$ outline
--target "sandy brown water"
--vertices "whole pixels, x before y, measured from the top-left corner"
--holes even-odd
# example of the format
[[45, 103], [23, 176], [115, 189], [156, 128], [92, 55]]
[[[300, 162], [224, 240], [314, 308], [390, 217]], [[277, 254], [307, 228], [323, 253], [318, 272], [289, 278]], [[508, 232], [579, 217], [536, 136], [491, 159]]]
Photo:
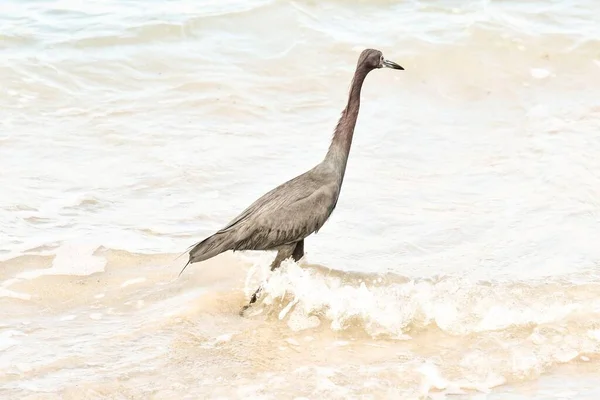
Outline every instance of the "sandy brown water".
[[[280, 1], [174, 2], [107, 1], [88, 3], [8, 0], [0, 15], [0, 399], [197, 399], [201, 398], [380, 399], [597, 399], [600, 381], [600, 44], [599, 5], [592, 1], [509, 2], [485, 1], [351, 1], [297, 2]], [[373, 71], [364, 83], [362, 105], [341, 197], [330, 221], [306, 242], [307, 256], [299, 263], [288, 262], [273, 275], [267, 272], [272, 254], [225, 254], [191, 267], [178, 279], [186, 248], [225, 224], [259, 195], [321, 161], [342, 108], [358, 54], [365, 46], [381, 49], [386, 57], [403, 65], [406, 71]], [[260, 282], [265, 282], [265, 294], [244, 318], [237, 312]]]

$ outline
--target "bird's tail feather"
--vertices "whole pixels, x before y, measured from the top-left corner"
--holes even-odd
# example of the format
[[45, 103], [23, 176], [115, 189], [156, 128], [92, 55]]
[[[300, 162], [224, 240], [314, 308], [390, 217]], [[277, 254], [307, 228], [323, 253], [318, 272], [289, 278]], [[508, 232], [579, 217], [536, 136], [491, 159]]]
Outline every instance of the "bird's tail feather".
[[191, 245], [184, 251], [177, 256], [176, 255], [175, 260], [179, 259], [180, 257], [189, 252], [190, 249], [196, 245], [197, 244], [193, 244]]
[[216, 233], [193, 246], [193, 247], [189, 252], [189, 259], [188, 261], [181, 271], [179, 277], [187, 267], [190, 264], [203, 261], [211, 258], [229, 249], [230, 245], [228, 235], [220, 233]]

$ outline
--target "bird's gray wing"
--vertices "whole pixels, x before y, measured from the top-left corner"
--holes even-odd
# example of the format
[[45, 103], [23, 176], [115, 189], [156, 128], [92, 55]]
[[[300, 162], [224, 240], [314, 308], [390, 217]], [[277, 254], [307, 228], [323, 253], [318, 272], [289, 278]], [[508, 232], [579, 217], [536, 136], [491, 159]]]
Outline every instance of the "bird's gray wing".
[[321, 185], [318, 179], [311, 178], [311, 170], [292, 179], [278, 186], [265, 194], [256, 200], [218, 232], [223, 233], [229, 231], [241, 222], [245, 221], [252, 215], [258, 215], [266, 211], [271, 208], [281, 206], [287, 201], [298, 199], [309, 195]]
[[327, 177], [310, 171], [279, 186], [261, 197], [219, 232], [227, 232], [234, 237], [234, 250], [252, 250], [270, 249], [300, 240], [321, 228], [332, 212], [337, 200], [339, 187]]

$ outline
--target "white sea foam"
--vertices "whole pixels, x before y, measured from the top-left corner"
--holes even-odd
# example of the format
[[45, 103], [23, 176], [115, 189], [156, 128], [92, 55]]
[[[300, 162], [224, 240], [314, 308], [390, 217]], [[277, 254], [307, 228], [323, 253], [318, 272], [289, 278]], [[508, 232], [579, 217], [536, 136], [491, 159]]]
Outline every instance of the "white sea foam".
[[468, 389], [470, 391], [474, 390], [483, 393], [488, 393], [495, 387], [503, 384], [507, 381], [504, 377], [491, 374], [486, 377], [482, 382], [474, 382], [467, 380], [451, 380], [444, 378], [437, 367], [430, 363], [424, 363], [416, 370], [423, 375], [420, 386], [420, 393], [425, 399], [428, 395], [431, 398], [445, 398], [446, 395], [466, 394]]
[[551, 76], [551, 72], [546, 69], [540, 68], [532, 68], [530, 72], [532, 77], [536, 79], [544, 79], [550, 76]]
[[3, 287], [0, 287], [0, 297], [6, 297], [23, 300], [30, 300], [32, 296], [30, 294], [17, 292], [9, 290]]
[[[343, 330], [349, 325], [360, 325], [372, 336], [384, 335], [401, 338], [414, 327], [437, 326], [448, 333], [461, 335], [505, 329], [514, 326], [525, 326], [529, 324], [545, 324], [566, 320], [569, 316], [584, 312], [593, 313], [600, 309], [600, 299], [587, 296], [584, 288], [581, 292], [566, 292], [566, 287], [548, 290], [540, 283], [498, 284], [474, 281], [464, 278], [448, 278], [433, 280], [415, 280], [392, 277], [382, 284], [371, 284], [379, 280], [349, 274], [337, 276], [327, 274], [309, 266], [303, 267], [292, 261], [286, 261], [264, 284], [263, 302], [267, 306], [281, 307], [278, 318], [293, 320], [294, 330], [301, 330], [303, 324], [314, 326], [314, 322], [308, 320], [316, 315], [321, 315], [333, 330]], [[564, 290], [559, 297], [556, 290]]]
[[26, 334], [20, 331], [10, 329], [12, 330], [8, 330], [0, 332], [0, 351], [5, 350], [20, 343], [20, 340], [14, 337], [24, 336]]
[[142, 283], [146, 281], [146, 278], [144, 277], [140, 277], [138, 278], [134, 278], [126, 281], [121, 284], [121, 288], [124, 288], [128, 286], [137, 284]]
[[220, 344], [228, 342], [232, 340], [234, 333], [226, 333], [228, 334], [223, 334], [216, 337], [202, 344], [201, 347], [206, 348], [213, 348], [219, 345]]
[[93, 254], [100, 244], [83, 239], [81, 240], [75, 240], [65, 243], [55, 250], [55, 257], [50, 268], [27, 271], [18, 274], [16, 278], [23, 279], [34, 279], [46, 275], [76, 275], [83, 276], [104, 271], [107, 261], [102, 257], [96, 256]]

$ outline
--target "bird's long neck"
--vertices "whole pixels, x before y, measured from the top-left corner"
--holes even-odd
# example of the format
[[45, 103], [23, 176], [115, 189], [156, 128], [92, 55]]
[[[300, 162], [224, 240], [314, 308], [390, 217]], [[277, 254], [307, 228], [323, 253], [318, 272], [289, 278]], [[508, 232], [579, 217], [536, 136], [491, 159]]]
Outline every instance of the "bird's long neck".
[[359, 67], [355, 72], [351, 85], [348, 102], [343, 112], [335, 129], [331, 144], [327, 153], [324, 162], [334, 169], [335, 173], [339, 176], [340, 185], [343, 179], [350, 150], [354, 131], [360, 107], [360, 96], [363, 83], [369, 71]]

